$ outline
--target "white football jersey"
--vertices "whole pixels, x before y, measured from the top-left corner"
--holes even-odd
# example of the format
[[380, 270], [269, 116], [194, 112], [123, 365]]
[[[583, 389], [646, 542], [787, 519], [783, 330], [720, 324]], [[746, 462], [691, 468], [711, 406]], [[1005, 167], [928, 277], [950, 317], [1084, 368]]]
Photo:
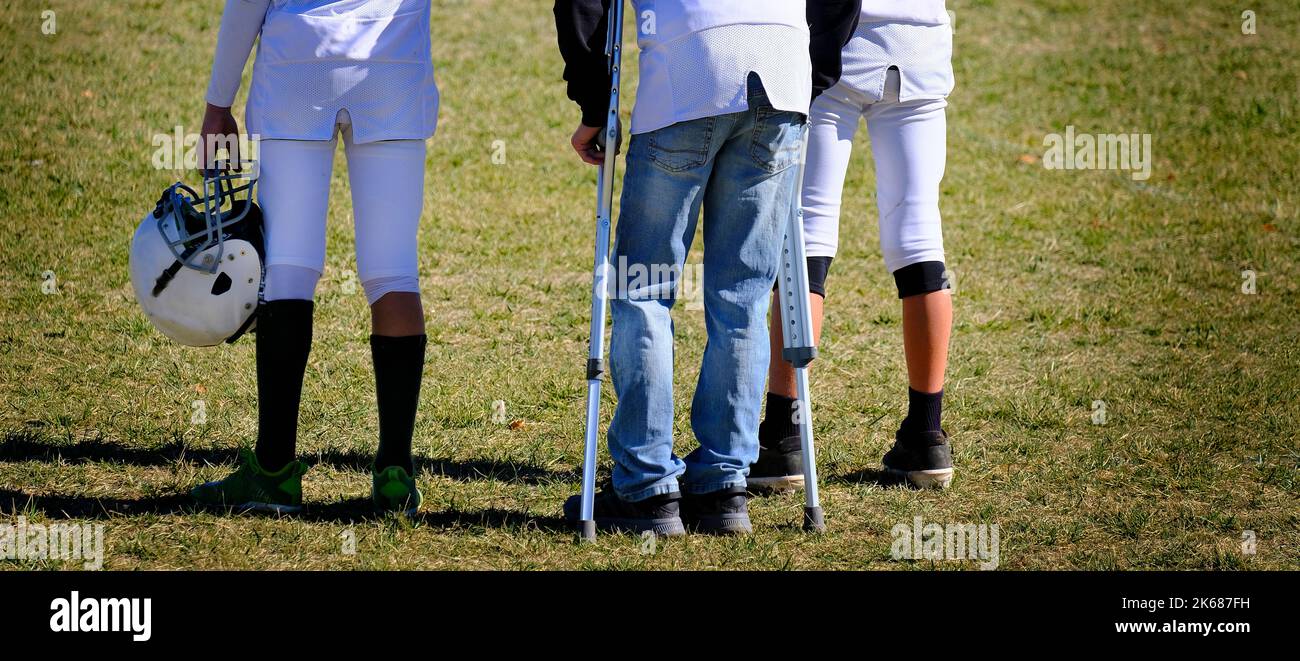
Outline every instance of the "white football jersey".
[[770, 103], [777, 109], [807, 114], [812, 92], [812, 71], [805, 3], [788, 0], [633, 0], [640, 51], [638, 92], [632, 115], [631, 133], [644, 133], [682, 121], [747, 110], [747, 77], [751, 71], [759, 74]]
[[946, 10], [944, 0], [863, 0], [862, 5], [860, 22], [878, 22], [882, 21], [911, 22], [934, 25], [950, 23], [950, 17]]
[[229, 106], [238, 88], [239, 75], [253, 40], [246, 35], [260, 33], [247, 109], [248, 132], [273, 139], [330, 140], [340, 111], [347, 110], [356, 144], [385, 140], [428, 138], [435, 132], [439, 99], [431, 56], [430, 25], [430, 0], [227, 0], [208, 99], [211, 103]]
[[899, 100], [903, 102], [947, 97], [955, 86], [951, 61], [953, 32], [943, 0], [864, 0], [856, 31], [842, 52], [842, 71], [839, 84], [877, 101], [883, 99], [888, 69], [895, 67], [899, 70]]

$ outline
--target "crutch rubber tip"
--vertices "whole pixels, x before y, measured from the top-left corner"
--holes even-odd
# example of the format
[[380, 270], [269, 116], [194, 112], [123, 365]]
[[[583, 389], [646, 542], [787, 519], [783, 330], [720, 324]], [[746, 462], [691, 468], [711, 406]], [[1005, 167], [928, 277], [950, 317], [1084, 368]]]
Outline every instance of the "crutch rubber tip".
[[596, 524], [594, 520], [581, 521], [581, 539], [585, 542], [594, 542], [596, 539]]
[[804, 507], [803, 530], [809, 532], [824, 532], [825, 528], [822, 507]]

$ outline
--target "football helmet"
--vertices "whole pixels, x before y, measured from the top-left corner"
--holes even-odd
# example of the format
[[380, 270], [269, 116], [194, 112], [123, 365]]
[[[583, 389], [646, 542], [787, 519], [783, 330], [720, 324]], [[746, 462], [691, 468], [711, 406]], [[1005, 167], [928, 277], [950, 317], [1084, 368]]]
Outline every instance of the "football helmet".
[[202, 195], [180, 181], [167, 188], [135, 232], [130, 253], [130, 276], [137, 300], [153, 325], [170, 339], [188, 346], [210, 346], [233, 341], [254, 327], [264, 282], [264, 242], [262, 213], [254, 201], [255, 175], [223, 161], [204, 173]]

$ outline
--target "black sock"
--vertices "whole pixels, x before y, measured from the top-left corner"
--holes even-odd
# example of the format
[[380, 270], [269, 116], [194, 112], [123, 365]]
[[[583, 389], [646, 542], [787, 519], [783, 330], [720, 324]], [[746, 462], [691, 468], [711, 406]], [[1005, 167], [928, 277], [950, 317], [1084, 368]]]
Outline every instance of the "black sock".
[[304, 374], [311, 345], [313, 302], [309, 300], [275, 300], [266, 302], [258, 313], [255, 333], [258, 397], [258, 435], [255, 453], [261, 467], [268, 472], [277, 472], [295, 458], [297, 423]]
[[796, 399], [768, 392], [766, 398], [766, 407], [764, 417], [759, 429], [759, 439], [761, 447], [775, 448], [783, 439], [799, 435], [798, 425], [793, 422]]
[[917, 391], [909, 387], [908, 392], [908, 413], [901, 426], [904, 430], [918, 432], [937, 432], [941, 430], [942, 401], [943, 393], [942, 389], [935, 393], [925, 393]]
[[427, 339], [425, 335], [398, 337], [372, 335], [370, 339], [375, 372], [379, 423], [379, 444], [375, 464], [376, 471], [392, 466], [400, 466], [413, 476], [414, 472], [411, 448], [422, 377]]

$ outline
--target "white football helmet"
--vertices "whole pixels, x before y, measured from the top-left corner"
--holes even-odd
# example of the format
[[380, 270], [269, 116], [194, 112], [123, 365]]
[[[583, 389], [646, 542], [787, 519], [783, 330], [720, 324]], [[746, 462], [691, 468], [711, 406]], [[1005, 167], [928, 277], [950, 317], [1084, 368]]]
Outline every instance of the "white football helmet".
[[191, 346], [210, 346], [233, 341], [253, 328], [261, 297], [264, 278], [264, 246], [262, 213], [252, 199], [256, 176], [219, 164], [216, 169], [205, 172], [202, 196], [180, 181], [168, 188], [135, 232], [130, 253], [130, 274], [135, 294], [146, 316], [159, 331], [176, 342]]

